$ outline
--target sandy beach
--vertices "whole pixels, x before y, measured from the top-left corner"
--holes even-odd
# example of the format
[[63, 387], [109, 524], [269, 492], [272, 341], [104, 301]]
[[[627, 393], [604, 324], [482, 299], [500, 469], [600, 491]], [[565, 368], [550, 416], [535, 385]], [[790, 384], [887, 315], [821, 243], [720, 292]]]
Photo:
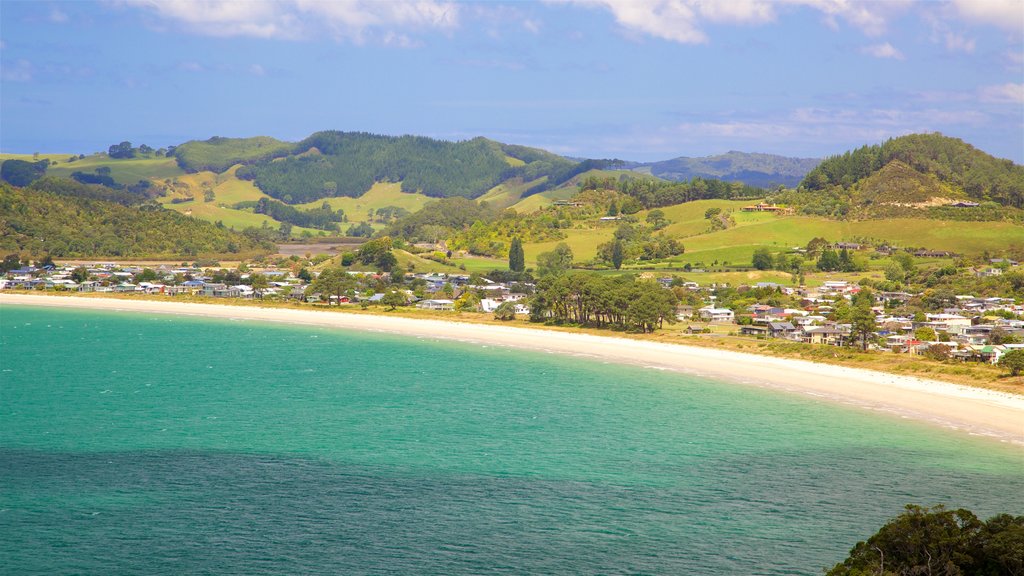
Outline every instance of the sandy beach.
[[480, 345], [496, 345], [592, 358], [596, 361], [629, 364], [674, 371], [747, 385], [767, 387], [815, 397], [823, 401], [841, 403], [988, 437], [1024, 447], [1024, 396], [874, 371], [727, 351], [588, 334], [377, 315], [192, 303], [11, 294], [0, 294], [0, 305], [25, 305], [153, 313], [277, 322], [390, 333], [410, 336], [454, 340]]

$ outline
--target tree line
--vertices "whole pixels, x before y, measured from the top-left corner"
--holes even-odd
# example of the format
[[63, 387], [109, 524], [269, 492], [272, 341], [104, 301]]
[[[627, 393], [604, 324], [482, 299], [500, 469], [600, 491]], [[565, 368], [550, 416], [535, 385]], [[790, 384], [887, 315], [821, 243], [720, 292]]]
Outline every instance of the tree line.
[[536, 291], [530, 301], [530, 320], [537, 322], [551, 321], [603, 328], [650, 332], [662, 327], [665, 322], [672, 323], [676, 322], [675, 309], [677, 299], [674, 293], [652, 280], [639, 280], [629, 275], [607, 276], [592, 273], [580, 272], [542, 276], [538, 282]]

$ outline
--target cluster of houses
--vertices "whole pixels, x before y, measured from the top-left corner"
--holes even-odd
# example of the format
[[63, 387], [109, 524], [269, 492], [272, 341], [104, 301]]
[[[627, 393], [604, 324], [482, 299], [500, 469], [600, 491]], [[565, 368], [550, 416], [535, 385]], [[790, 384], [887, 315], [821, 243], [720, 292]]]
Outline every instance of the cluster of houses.
[[[379, 303], [384, 297], [384, 292], [356, 293], [340, 296], [309, 292], [309, 284], [296, 277], [288, 270], [271, 269], [242, 274], [238, 277], [242, 282], [235, 284], [216, 282], [212, 273], [198, 268], [161, 266], [154, 269], [156, 280], [132, 282], [143, 271], [142, 267], [117, 265], [110, 263], [98, 263], [86, 268], [88, 279], [76, 282], [73, 278], [75, 266], [37, 268], [28, 266], [11, 271], [0, 279], [0, 289], [41, 290], [130, 294], [160, 294], [169, 296], [186, 295], [216, 298], [235, 298], [250, 299], [260, 297], [280, 298], [312, 302], [323, 302], [332, 304]], [[470, 275], [421, 274], [413, 274], [413, 279], [420, 280], [425, 294], [441, 294], [447, 284], [452, 287], [452, 298], [470, 290], [483, 295], [477, 308], [484, 312], [494, 312], [503, 302], [513, 302], [516, 314], [529, 314], [525, 294], [513, 292], [507, 285], [484, 279], [480, 285], [469, 285]], [[447, 298], [419, 298], [413, 290], [403, 290], [407, 301], [422, 309], [445, 311], [455, 309], [455, 300]], [[257, 292], [251, 285], [251, 274], [266, 275], [268, 287]], [[352, 275], [366, 280], [371, 284], [383, 278], [379, 273], [350, 271]]]
[[[144, 270], [138, 267], [99, 263], [86, 268], [87, 278], [70, 266], [25, 267], [10, 271], [0, 279], [0, 289], [16, 289], [202, 296], [213, 298], [245, 298], [268, 297], [334, 304], [379, 303], [385, 294], [373, 286], [385, 286], [381, 273], [349, 272], [361, 278], [365, 290], [339, 296], [310, 292], [309, 285], [287, 270], [269, 269], [233, 276], [240, 281], [234, 284], [214, 281], [216, 274], [194, 267], [161, 266], [148, 275], [152, 280], [133, 282]], [[899, 353], [927, 354], [942, 346], [945, 357], [996, 363], [1005, 352], [1024, 347], [1014, 341], [1024, 342], [1024, 320], [1012, 319], [1024, 316], [1024, 306], [1008, 298], [959, 295], [953, 307], [914, 317], [895, 316], [887, 311], [916, 296], [906, 292], [876, 292], [874, 309], [876, 330], [871, 348]], [[851, 344], [852, 326], [831, 320], [837, 300], [851, 298], [861, 290], [857, 283], [833, 279], [812, 290], [763, 282], [749, 288], [768, 288], [792, 297], [794, 308], [754, 304], [738, 312], [715, 304], [715, 285], [703, 288], [695, 282], [683, 282], [683, 288], [707, 294], [707, 306], [679, 306], [679, 320], [736, 327], [734, 332], [751, 337], [840, 346]], [[480, 295], [478, 310], [493, 313], [502, 303], [511, 302], [517, 314], [528, 315], [527, 294], [513, 291], [509, 286], [485, 279], [472, 286], [469, 275], [414, 273], [410, 282], [417, 290], [403, 290], [407, 302], [421, 309], [441, 311], [455, 310], [457, 297], [469, 291]], [[267, 276], [266, 288], [256, 291], [252, 286], [251, 273]], [[672, 278], [659, 278], [666, 288], [680, 283]], [[691, 332], [703, 331], [704, 326], [688, 327]]]
[[[1024, 342], [1024, 320], [1006, 318], [1024, 315], [1024, 305], [1016, 304], [1013, 299], [996, 297], [982, 298], [969, 295], [956, 296], [956, 306], [915, 317], [895, 316], [887, 313], [887, 305], [906, 302], [916, 295], [904, 292], [878, 292], [874, 294], [875, 334], [873, 349], [921, 355], [942, 347], [944, 356], [964, 360], [996, 363], [1004, 353], [1014, 349], [1024, 349], [1024, 344], [1002, 342], [1006, 340]], [[768, 283], [758, 283], [755, 288], [774, 288], [799, 300], [799, 308], [787, 308], [758, 304], [749, 305], [739, 320], [733, 310], [711, 304], [700, 308], [680, 310], [680, 320], [694, 320], [715, 324], [736, 325], [738, 334], [761, 338], [774, 338], [806, 343], [842, 346], [851, 344], [852, 325], [829, 320], [837, 298], [850, 298], [861, 289], [857, 284], [839, 280], [826, 282], [814, 292]]]

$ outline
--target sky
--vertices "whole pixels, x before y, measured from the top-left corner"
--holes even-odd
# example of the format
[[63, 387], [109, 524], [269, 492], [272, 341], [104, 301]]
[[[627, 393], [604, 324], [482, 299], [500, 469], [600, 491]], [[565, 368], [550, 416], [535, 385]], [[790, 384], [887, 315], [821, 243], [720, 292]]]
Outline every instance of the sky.
[[569, 156], [649, 161], [741, 151], [821, 158], [905, 134], [936, 131], [959, 138], [991, 154], [1024, 164], [1024, 0], [961, 0], [917, 2], [898, 0], [565, 0], [504, 2], [323, 0], [118, 0], [61, 2], [0, 0], [0, 152], [91, 153], [124, 140], [157, 148], [195, 139], [267, 135], [293, 142], [325, 129], [463, 140], [479, 136], [546, 149]]

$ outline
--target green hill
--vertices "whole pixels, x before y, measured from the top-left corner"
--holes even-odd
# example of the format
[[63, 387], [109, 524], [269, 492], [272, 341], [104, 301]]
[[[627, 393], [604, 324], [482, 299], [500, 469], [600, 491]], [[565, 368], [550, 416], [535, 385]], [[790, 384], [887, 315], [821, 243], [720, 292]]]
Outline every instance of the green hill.
[[180, 167], [190, 172], [205, 171], [222, 172], [236, 164], [270, 160], [290, 153], [295, 145], [264, 136], [246, 138], [235, 138], [213, 137], [205, 141], [188, 141], [174, 148], [174, 155]]
[[105, 193], [101, 187], [91, 187], [64, 180], [69, 184], [45, 192], [32, 187], [19, 188], [0, 183], [0, 251], [39, 254], [47, 253], [54, 257], [143, 257], [147, 258], [222, 257], [244, 258], [267, 252], [271, 248], [249, 237], [148, 203], [137, 206], [128, 206], [100, 198]]
[[995, 158], [958, 139], [935, 133], [910, 135], [891, 139], [880, 145], [865, 146], [825, 160], [804, 178], [800, 187], [812, 191], [834, 191], [850, 196], [860, 205], [869, 200], [878, 200], [885, 204], [927, 204], [931, 199], [962, 198], [978, 202], [993, 202], [1006, 207], [1024, 208], [1024, 167], [1007, 160]]
[[731, 182], [739, 182], [756, 187], [795, 186], [822, 160], [813, 158], [795, 158], [769, 154], [731, 151], [725, 154], [703, 157], [681, 157], [670, 160], [650, 163], [642, 165], [639, 170], [667, 180], [680, 181], [688, 181], [696, 177], [709, 178]]

